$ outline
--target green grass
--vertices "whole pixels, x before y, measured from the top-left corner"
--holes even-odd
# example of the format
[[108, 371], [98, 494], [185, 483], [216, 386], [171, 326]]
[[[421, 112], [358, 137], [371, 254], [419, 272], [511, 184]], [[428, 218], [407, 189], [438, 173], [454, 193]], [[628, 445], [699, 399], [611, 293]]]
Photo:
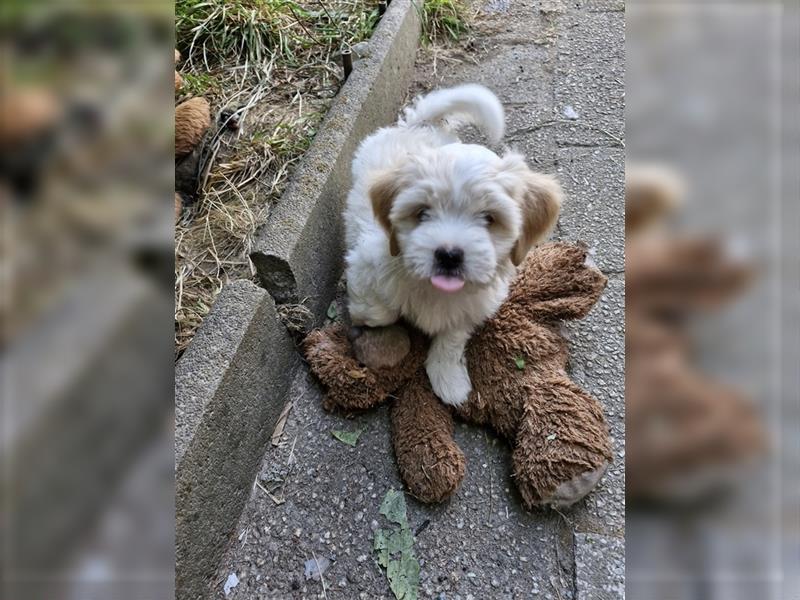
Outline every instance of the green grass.
[[183, 73], [183, 83], [182, 92], [187, 93], [193, 96], [200, 96], [208, 94], [217, 94], [220, 90], [220, 84], [217, 78], [212, 75], [201, 73], [196, 74], [192, 73]]
[[304, 117], [292, 119], [287, 122], [278, 123], [272, 131], [258, 131], [251, 136], [250, 147], [253, 151], [266, 150], [277, 156], [290, 157], [295, 157], [305, 152], [310, 145], [316, 132], [316, 127], [324, 115], [317, 113], [308, 113]]
[[231, 2], [207, 0], [177, 0], [176, 5], [176, 37], [179, 49], [188, 56], [200, 57], [209, 65], [230, 61], [242, 62], [246, 60], [261, 62], [270, 54], [282, 51], [287, 44], [282, 29], [288, 24], [291, 13], [281, 0], [236, 0]]
[[464, 0], [419, 0], [423, 2], [421, 15], [423, 40], [432, 43], [446, 41], [457, 41], [470, 30], [467, 17], [467, 9]]
[[[240, 130], [221, 135], [199, 198], [176, 226], [175, 263], [175, 342], [178, 355], [187, 346], [226, 280], [253, 277], [253, 266], [248, 259], [257, 227], [263, 223], [286, 187], [293, 169], [307, 150], [343, 78], [339, 58], [340, 51], [370, 37], [379, 19], [378, 0], [175, 0], [176, 46], [183, 58], [176, 67], [185, 80], [178, 101], [188, 96], [204, 96], [211, 101], [213, 112], [225, 107], [241, 110]], [[447, 27], [436, 25], [435, 31], [448, 31]]]
[[299, 3], [292, 0], [176, 0], [176, 42], [181, 52], [195, 64], [201, 63], [208, 69], [218, 65], [243, 64], [261, 65], [274, 60], [292, 67], [306, 64], [309, 55], [325, 56], [369, 37], [378, 19], [377, 0], [318, 0], [312, 3]]

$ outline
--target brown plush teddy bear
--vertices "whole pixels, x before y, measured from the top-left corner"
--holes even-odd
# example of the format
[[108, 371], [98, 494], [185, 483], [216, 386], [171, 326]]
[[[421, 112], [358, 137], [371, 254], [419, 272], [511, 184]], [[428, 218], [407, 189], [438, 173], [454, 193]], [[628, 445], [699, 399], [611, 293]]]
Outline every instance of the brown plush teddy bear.
[[586, 248], [555, 242], [538, 248], [528, 256], [499, 311], [472, 336], [467, 349], [467, 362], [474, 388], [467, 402], [457, 410], [447, 407], [433, 394], [424, 367], [428, 341], [420, 332], [401, 326], [364, 331], [351, 342], [346, 325], [336, 324], [308, 334], [303, 347], [311, 369], [327, 390], [323, 407], [348, 411], [371, 408], [394, 396], [391, 412], [392, 436], [398, 467], [410, 493], [424, 502], [439, 502], [452, 495], [465, 475], [465, 457], [453, 439], [454, 415], [468, 422], [491, 427], [512, 445], [514, 478], [526, 507], [569, 506], [584, 497], [598, 482], [612, 460], [607, 428], [600, 403], [570, 380], [566, 370], [568, 360], [567, 345], [559, 330], [561, 320], [583, 318], [597, 301], [606, 285], [606, 277], [587, 262]]
[[726, 487], [743, 467], [756, 461], [764, 454], [766, 436], [763, 424], [753, 404], [737, 390], [702, 373], [694, 362], [689, 318], [693, 315], [714, 313], [742, 293], [753, 279], [753, 266], [728, 254], [723, 240], [702, 236], [680, 237], [662, 232], [653, 235], [650, 226], [658, 226], [681, 203], [675, 177], [663, 171], [629, 169], [626, 184], [626, 495], [628, 502], [642, 501], [664, 503], [695, 501]]

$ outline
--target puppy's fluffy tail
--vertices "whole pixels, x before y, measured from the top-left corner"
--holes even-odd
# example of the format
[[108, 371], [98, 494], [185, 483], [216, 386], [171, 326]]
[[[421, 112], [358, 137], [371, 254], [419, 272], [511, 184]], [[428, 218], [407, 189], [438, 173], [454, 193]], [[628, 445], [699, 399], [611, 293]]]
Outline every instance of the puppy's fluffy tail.
[[405, 109], [401, 125], [411, 126], [425, 124], [443, 127], [445, 119], [473, 124], [480, 129], [493, 144], [498, 143], [504, 135], [505, 124], [503, 107], [497, 97], [485, 87], [475, 84], [469, 84], [447, 89], [438, 90], [416, 99], [413, 105]]

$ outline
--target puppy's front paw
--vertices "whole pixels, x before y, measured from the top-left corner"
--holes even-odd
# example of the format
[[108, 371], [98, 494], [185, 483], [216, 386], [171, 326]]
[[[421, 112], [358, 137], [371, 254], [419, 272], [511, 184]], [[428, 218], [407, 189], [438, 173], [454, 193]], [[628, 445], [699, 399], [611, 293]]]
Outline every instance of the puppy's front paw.
[[429, 361], [426, 365], [426, 370], [434, 392], [444, 403], [458, 408], [467, 400], [472, 388], [467, 369], [464, 362], [450, 363], [435, 361]]

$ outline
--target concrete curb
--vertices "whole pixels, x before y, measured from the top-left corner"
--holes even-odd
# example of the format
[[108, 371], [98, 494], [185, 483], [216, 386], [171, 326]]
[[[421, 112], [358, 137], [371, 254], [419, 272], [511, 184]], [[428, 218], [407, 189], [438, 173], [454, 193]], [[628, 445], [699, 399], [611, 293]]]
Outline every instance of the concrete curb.
[[368, 55], [356, 63], [352, 73], [338, 94], [314, 141], [275, 210], [258, 232], [251, 257], [256, 267], [260, 281], [278, 303], [295, 303], [306, 299], [317, 320], [321, 318], [333, 297], [341, 272], [345, 248], [341, 217], [344, 202], [350, 186], [350, 165], [353, 154], [361, 140], [373, 131], [394, 121], [411, 81], [420, 31], [419, 17], [413, 0], [393, 0], [368, 44]]
[[3, 396], [0, 439], [0, 459], [5, 467], [0, 478], [0, 494], [3, 517], [0, 521], [0, 535], [10, 551], [0, 569], [0, 576], [8, 573], [8, 597], [46, 597], [47, 581], [31, 577], [11, 578], [14, 573], [46, 573], [82, 542], [87, 524], [104, 507], [114, 487], [124, 475], [128, 458], [136, 456], [162, 424], [171, 407], [171, 344], [164, 344], [164, 332], [172, 318], [172, 298], [138, 273], [116, 263], [100, 265], [72, 285], [54, 307], [10, 346], [0, 361], [0, 376], [10, 393]]
[[264, 289], [244, 280], [226, 285], [175, 371], [176, 553], [176, 598], [188, 600], [209, 597], [208, 580], [213, 574], [244, 507], [268, 441], [300, 359], [287, 332], [276, 313], [275, 303], [293, 303], [308, 298], [308, 306], [320, 320], [333, 297], [341, 275], [344, 252], [341, 212], [350, 184], [350, 159], [361, 140], [377, 128], [393, 122], [412, 78], [420, 27], [414, 0], [393, 0], [368, 44], [368, 55], [356, 62], [352, 73], [337, 96], [314, 141], [268, 222], [259, 229], [251, 256]]
[[299, 363], [299, 355], [276, 313], [274, 303], [265, 290], [248, 281], [237, 281], [224, 288], [187, 351], [176, 366], [175, 380], [176, 548], [176, 599], [193, 599], [209, 596], [208, 579], [213, 575], [250, 492], [268, 440], [281, 409], [288, 386]]

